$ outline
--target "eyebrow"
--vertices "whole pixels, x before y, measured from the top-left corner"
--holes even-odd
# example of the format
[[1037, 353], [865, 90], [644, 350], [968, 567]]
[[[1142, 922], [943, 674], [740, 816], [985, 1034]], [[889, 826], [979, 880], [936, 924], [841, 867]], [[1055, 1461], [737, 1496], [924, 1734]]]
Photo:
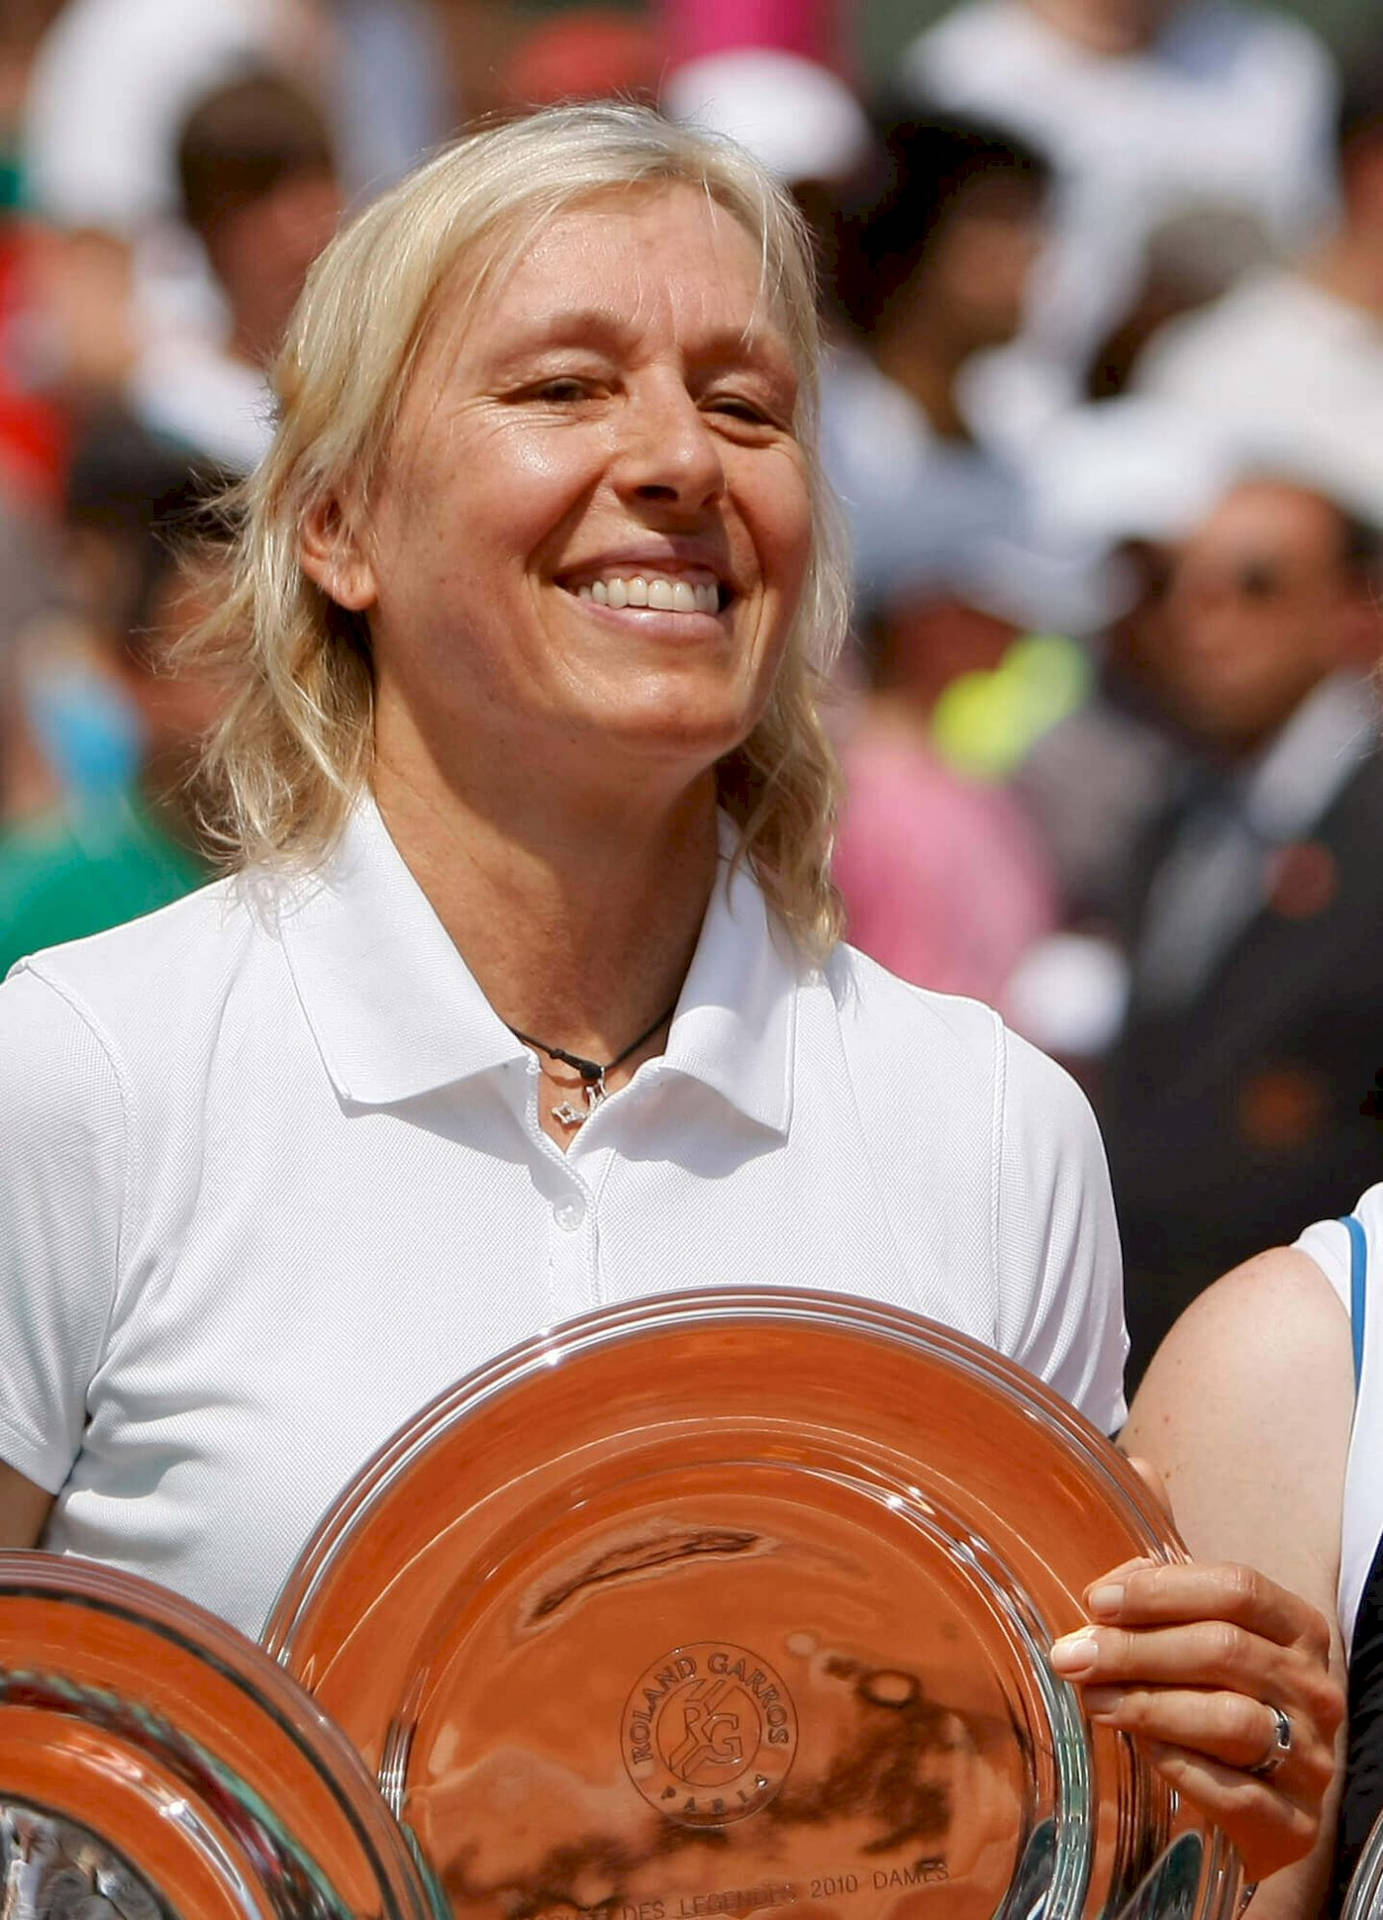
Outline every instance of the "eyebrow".
[[[551, 350], [594, 343], [617, 348], [627, 346], [636, 336], [637, 330], [615, 310], [602, 307], [587, 307], [556, 312], [532, 333], [508, 346], [496, 364], [499, 371], [522, 365]], [[718, 329], [699, 344], [694, 357], [699, 364], [736, 365], [783, 361], [795, 377], [796, 371], [787, 337], [778, 330], [753, 327], [746, 329]]]

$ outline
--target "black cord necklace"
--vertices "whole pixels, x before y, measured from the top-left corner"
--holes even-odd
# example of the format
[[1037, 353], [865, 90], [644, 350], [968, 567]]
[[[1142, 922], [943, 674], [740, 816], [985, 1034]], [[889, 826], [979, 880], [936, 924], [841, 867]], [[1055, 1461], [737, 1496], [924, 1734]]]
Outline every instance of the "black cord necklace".
[[523, 1043], [572, 1068], [580, 1075], [587, 1105], [584, 1112], [567, 1100], [549, 1110], [560, 1125], [573, 1128], [581, 1125], [606, 1097], [605, 1076], [622, 1064], [672, 1019], [677, 1004], [675, 1000], [664, 1012], [617, 1056], [603, 1064], [546, 1043], [512, 1026], [508, 1029]]

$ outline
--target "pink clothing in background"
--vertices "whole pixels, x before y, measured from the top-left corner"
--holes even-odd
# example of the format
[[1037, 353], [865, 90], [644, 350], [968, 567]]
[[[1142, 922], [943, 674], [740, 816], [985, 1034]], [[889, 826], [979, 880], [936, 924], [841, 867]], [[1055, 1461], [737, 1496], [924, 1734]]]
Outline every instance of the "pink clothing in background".
[[903, 978], [932, 989], [974, 997], [1003, 1008], [1004, 990], [1019, 960], [1037, 939], [1054, 930], [1057, 920], [1054, 886], [1041, 845], [1015, 802], [1004, 792], [972, 782], [943, 764], [922, 742], [893, 728], [873, 728], [865, 724], [844, 750], [847, 798], [833, 871], [847, 907], [849, 941]]
[[839, 71], [851, 71], [845, 27], [846, 17], [853, 12], [854, 0], [662, 0], [662, 17], [671, 66], [730, 49], [749, 46], [769, 47], [793, 52]]

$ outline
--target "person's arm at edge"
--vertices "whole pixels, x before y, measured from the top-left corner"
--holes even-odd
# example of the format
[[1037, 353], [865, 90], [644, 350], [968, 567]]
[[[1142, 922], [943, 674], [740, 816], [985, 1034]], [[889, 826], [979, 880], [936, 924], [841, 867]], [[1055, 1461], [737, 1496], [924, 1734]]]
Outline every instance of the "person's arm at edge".
[[[1164, 1479], [1179, 1530], [1194, 1557], [1209, 1562], [1239, 1562], [1257, 1569], [1319, 1610], [1330, 1627], [1332, 1670], [1342, 1685], [1345, 1678], [1336, 1603], [1343, 1489], [1354, 1394], [1349, 1321], [1329, 1283], [1307, 1255], [1280, 1248], [1248, 1262], [1213, 1286], [1190, 1307], [1163, 1343], [1137, 1395], [1122, 1441], [1125, 1451], [1152, 1464]], [[1306, 1920], [1320, 1911], [1330, 1871], [1344, 1741], [1343, 1728], [1336, 1742], [1337, 1776], [1324, 1804], [1320, 1833], [1307, 1857], [1263, 1881], [1253, 1901], [1253, 1920]]]
[[0, 1550], [31, 1548], [37, 1545], [55, 1497], [4, 1463], [0, 1461]]

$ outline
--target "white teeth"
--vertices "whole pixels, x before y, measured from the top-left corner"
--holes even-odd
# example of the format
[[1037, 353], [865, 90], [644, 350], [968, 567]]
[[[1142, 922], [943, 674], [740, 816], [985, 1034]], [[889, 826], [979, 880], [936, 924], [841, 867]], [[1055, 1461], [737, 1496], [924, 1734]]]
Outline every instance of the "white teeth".
[[720, 589], [716, 584], [659, 576], [648, 577], [640, 574], [627, 578], [616, 576], [582, 584], [575, 590], [578, 598], [616, 609], [631, 607], [688, 614], [695, 613], [717, 616], [721, 607]]

